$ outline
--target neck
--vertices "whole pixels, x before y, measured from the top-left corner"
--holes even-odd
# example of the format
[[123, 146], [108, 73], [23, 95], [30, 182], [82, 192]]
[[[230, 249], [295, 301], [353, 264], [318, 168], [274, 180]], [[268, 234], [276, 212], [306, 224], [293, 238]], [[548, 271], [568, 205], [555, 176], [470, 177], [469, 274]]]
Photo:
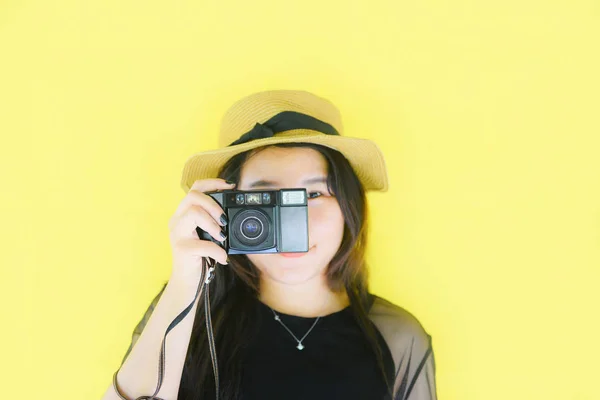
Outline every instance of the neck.
[[272, 308], [277, 312], [292, 315], [309, 318], [313, 318], [330, 314], [341, 310], [347, 307], [350, 303], [348, 296], [345, 290], [342, 292], [334, 292], [329, 289], [325, 283], [323, 277], [317, 277], [301, 284], [292, 285], [274, 281], [263, 275], [260, 282], [260, 301]]

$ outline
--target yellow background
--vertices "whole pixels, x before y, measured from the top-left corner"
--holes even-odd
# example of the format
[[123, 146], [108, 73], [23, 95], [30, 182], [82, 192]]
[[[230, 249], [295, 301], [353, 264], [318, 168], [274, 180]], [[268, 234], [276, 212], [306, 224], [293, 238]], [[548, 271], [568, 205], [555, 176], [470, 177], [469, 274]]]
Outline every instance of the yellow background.
[[0, 210], [3, 398], [100, 399], [128, 346], [132, 329], [169, 274], [171, 258], [167, 222], [184, 194], [178, 184], [183, 163], [193, 152], [214, 148], [220, 116], [233, 101], [254, 91], [277, 88], [303, 88], [330, 99], [341, 109], [347, 135], [375, 139], [387, 157], [391, 186], [386, 194], [370, 194], [372, 223], [370, 255], [373, 291], [412, 311], [433, 337], [440, 400], [598, 399], [599, 365], [600, 164], [599, 77], [600, 7], [594, 1], [300, 1], [14, 1], [0, 4]]

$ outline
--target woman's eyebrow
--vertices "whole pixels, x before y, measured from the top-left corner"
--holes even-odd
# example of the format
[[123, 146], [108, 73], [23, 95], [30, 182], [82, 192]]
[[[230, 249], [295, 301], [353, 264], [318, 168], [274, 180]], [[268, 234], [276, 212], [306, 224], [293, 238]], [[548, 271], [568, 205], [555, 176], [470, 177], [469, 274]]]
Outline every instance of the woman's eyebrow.
[[[274, 187], [281, 186], [276, 183], [277, 182], [266, 180], [261, 180], [263, 179], [252, 182], [248, 186], [249, 189], [259, 187]], [[327, 177], [321, 177], [315, 177], [307, 179], [303, 181], [302, 180], [302, 184], [309, 185], [307, 184], [322, 183], [327, 183]]]
[[304, 184], [309, 185], [307, 184], [322, 183], [327, 183], [327, 177], [312, 177], [314, 178], [307, 179], [302, 182]]

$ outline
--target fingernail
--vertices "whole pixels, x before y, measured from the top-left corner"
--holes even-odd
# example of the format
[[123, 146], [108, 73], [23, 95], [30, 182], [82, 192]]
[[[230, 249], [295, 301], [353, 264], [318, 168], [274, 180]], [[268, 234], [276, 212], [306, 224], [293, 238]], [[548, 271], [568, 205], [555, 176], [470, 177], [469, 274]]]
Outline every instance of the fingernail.
[[227, 181], [226, 179], [226, 183], [230, 185], [234, 185], [236, 183], [228, 180]]
[[226, 238], [226, 237], [223, 231], [221, 231], [220, 234], [221, 237], [224, 241]]
[[227, 225], [227, 218], [225, 214], [223, 213], [220, 217], [220, 221], [222, 225]]

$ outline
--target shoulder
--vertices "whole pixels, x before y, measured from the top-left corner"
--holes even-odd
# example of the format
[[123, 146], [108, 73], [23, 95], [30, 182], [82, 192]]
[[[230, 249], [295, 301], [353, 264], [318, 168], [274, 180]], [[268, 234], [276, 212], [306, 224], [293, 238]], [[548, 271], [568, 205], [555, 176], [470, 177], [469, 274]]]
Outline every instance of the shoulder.
[[432, 339], [417, 317], [404, 308], [379, 296], [371, 295], [371, 306], [369, 310], [369, 316], [382, 335], [389, 349], [395, 365], [394, 394], [394, 399], [421, 399], [433, 400], [437, 399], [435, 383], [435, 362], [432, 345]]
[[368, 313], [370, 319], [379, 330], [388, 344], [392, 344], [395, 348], [399, 347], [404, 348], [410, 347], [415, 348], [426, 349], [431, 346], [431, 337], [423, 325], [416, 316], [404, 308], [382, 297], [372, 294], [371, 297], [372, 304]]

